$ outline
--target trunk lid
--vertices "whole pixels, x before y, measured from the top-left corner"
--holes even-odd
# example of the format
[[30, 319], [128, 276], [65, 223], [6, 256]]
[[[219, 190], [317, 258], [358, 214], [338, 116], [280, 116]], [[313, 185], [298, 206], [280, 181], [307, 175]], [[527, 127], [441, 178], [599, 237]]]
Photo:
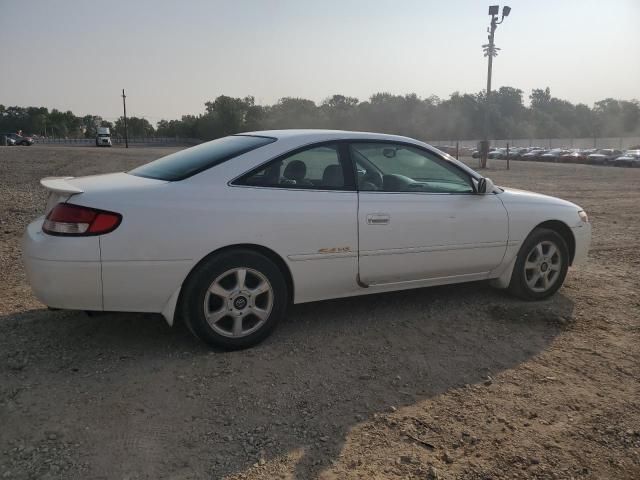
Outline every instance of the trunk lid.
[[43, 178], [40, 182], [43, 187], [50, 191], [50, 193], [45, 211], [45, 216], [57, 203], [66, 202], [73, 196], [85, 193], [93, 193], [112, 192], [115, 194], [120, 191], [135, 188], [143, 188], [161, 185], [168, 183], [167, 181], [146, 178], [127, 174], [123, 172], [106, 174], [79, 177], [49, 177]]

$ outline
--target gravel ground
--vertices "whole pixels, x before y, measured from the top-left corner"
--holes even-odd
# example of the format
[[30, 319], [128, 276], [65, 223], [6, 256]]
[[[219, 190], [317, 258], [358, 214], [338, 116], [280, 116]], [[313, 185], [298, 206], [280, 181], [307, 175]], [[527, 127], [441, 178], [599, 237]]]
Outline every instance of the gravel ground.
[[31, 147], [0, 148], [0, 478], [156, 479], [221, 478], [382, 478], [451, 479], [546, 478], [640, 479], [640, 179], [640, 170], [572, 165], [513, 162], [509, 172], [501, 161], [493, 161], [488, 174], [498, 183], [560, 196], [584, 206], [594, 223], [594, 239], [588, 265], [571, 269], [565, 286], [552, 300], [527, 304], [480, 283], [417, 290], [295, 306], [270, 340], [251, 350], [229, 353], [208, 351], [182, 327], [170, 329], [159, 315], [109, 314], [90, 317], [81, 312], [47, 311], [31, 294], [21, 265], [19, 239], [27, 223], [44, 209], [45, 193], [36, 182], [45, 175], [82, 175], [127, 169], [174, 150], [158, 148]]

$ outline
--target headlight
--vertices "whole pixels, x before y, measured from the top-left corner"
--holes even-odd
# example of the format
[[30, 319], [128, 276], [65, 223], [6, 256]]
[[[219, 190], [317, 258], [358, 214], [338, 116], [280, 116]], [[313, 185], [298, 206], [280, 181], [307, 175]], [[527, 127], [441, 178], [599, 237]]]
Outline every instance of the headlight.
[[587, 223], [588, 223], [588, 216], [586, 212], [582, 210], [578, 212], [578, 215], [582, 222]]

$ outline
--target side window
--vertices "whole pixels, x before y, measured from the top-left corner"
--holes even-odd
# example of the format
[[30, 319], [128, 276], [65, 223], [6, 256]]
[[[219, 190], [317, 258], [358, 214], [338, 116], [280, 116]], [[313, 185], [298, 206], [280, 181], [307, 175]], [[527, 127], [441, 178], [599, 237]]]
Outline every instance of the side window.
[[420, 149], [400, 144], [384, 143], [354, 143], [350, 146], [352, 159], [355, 163], [359, 190], [395, 192], [459, 193], [474, 193], [470, 178], [454, 165], [449, 165], [447, 161]]
[[339, 155], [338, 144], [326, 144], [321, 146], [316, 146], [273, 161], [266, 166], [243, 177], [234, 183], [241, 185], [284, 188], [323, 189], [321, 190], [334, 189], [345, 190], [346, 184]]

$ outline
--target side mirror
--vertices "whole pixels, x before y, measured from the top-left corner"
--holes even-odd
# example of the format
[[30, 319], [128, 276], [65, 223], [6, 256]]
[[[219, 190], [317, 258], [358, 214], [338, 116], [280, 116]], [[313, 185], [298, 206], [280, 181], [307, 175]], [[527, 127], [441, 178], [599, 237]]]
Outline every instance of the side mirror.
[[478, 193], [481, 194], [488, 194], [493, 193], [494, 189], [494, 185], [491, 179], [490, 178], [482, 177], [478, 182]]

